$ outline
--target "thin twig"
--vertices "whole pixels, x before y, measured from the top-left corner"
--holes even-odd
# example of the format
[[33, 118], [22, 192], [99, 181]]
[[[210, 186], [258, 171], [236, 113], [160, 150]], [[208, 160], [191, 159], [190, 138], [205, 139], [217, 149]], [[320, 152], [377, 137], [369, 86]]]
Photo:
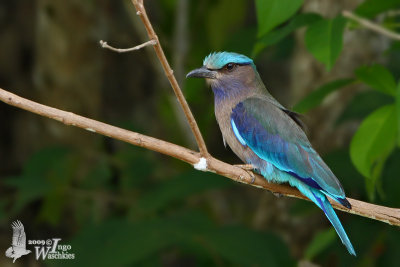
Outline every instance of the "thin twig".
[[[40, 104], [18, 96], [0, 88], [0, 100], [8, 104], [61, 122], [65, 124], [78, 127], [138, 146], [146, 148], [178, 159], [193, 165], [199, 162], [202, 157], [200, 153], [188, 149], [174, 144], [141, 134], [123, 129], [104, 123], [90, 119], [68, 112]], [[206, 171], [214, 172], [238, 182], [265, 189], [277, 194], [304, 199], [308, 199], [295, 188], [287, 185], [281, 184], [268, 183], [264, 178], [257, 174], [252, 175], [247, 171], [209, 156], [207, 159], [207, 167]], [[333, 207], [340, 210], [387, 223], [391, 225], [400, 226], [400, 209], [391, 208], [372, 204], [354, 199], [347, 198], [352, 206], [351, 210], [344, 207], [331, 200], [330, 201]]]
[[343, 16], [357, 22], [358, 23], [364, 27], [390, 38], [394, 40], [400, 41], [400, 34], [397, 33], [389, 30], [379, 25], [361, 17], [356, 15], [350, 11], [344, 10], [342, 13]]
[[102, 48], [110, 49], [111, 50], [116, 52], [121, 53], [129, 52], [141, 49], [142, 48], [147, 46], [154, 45], [157, 43], [155, 40], [150, 40], [144, 43], [131, 48], [123, 49], [119, 48], [115, 48], [109, 45], [108, 44], [108, 43], [102, 40], [99, 41], [99, 42]]
[[158, 42], [153, 46], [168, 79], [181, 106], [188, 121], [195, 138], [201, 154], [203, 157], [208, 158], [209, 156], [205, 143], [198, 126], [182, 92], [170, 66], [167, 60], [160, 43], [158, 37], [155, 32], [150, 22], [143, 4], [143, 0], [132, 0], [132, 2], [135, 7], [137, 11], [137, 14], [141, 19], [146, 29], [149, 39], [155, 40]]
[[[154, 50], [150, 49], [143, 50], [146, 54], [146, 58], [151, 66], [155, 72], [152, 76], [155, 80], [156, 87], [166, 91], [166, 98], [172, 110], [174, 117], [177, 118], [177, 128], [183, 135], [185, 139], [185, 143], [191, 148], [197, 148], [197, 143], [195, 137], [192, 132], [185, 115], [180, 104], [177, 100], [176, 96], [173, 91], [165, 84], [169, 85], [169, 81], [165, 78], [165, 74], [162, 66]], [[144, 41], [148, 40], [147, 32], [143, 25], [139, 16], [137, 16], [136, 10], [132, 7], [132, 3], [129, 1], [123, 1], [125, 9], [127, 9], [130, 21], [139, 39], [144, 42]], [[181, 84], [178, 78], [178, 84]]]

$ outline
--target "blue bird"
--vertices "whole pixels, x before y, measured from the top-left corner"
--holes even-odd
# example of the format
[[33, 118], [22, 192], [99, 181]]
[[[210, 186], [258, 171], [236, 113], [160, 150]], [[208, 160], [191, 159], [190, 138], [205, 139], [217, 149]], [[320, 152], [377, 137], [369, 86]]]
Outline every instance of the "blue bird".
[[242, 161], [253, 166], [261, 175], [270, 182], [281, 183], [288, 183], [314, 202], [325, 214], [334, 227], [342, 242], [346, 247], [350, 254], [357, 255], [347, 235], [327, 197], [328, 196], [346, 207], [350, 209], [351, 205], [346, 198], [343, 188], [338, 180], [316, 151], [312, 147], [302, 128], [302, 123], [297, 114], [285, 108], [268, 92], [257, 71], [252, 59], [240, 54], [228, 52], [219, 52], [208, 55], [203, 62], [203, 66], [188, 73], [187, 77], [205, 78], [207, 82], [211, 87], [214, 94], [215, 113], [224, 141]]

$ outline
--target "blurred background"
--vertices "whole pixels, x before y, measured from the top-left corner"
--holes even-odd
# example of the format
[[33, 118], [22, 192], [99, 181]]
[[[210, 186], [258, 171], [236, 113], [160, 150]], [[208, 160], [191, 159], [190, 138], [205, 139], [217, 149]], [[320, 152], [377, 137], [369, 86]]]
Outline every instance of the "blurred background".
[[[310, 202], [284, 197], [277, 198], [269, 192], [237, 183], [214, 174], [195, 171], [191, 166], [169, 157], [76, 128], [0, 103], [0, 238], [0, 266], [94, 265], [100, 266], [397, 266], [400, 252], [400, 233], [398, 227], [338, 211], [339, 216], [357, 252], [357, 257], [350, 256], [321, 211]], [[400, 5], [398, 0], [323, 0], [269, 1], [223, 0], [190, 1], [186, 0], [147, 0], [145, 6], [170, 63], [197, 120], [210, 152], [216, 157], [230, 163], [240, 163], [234, 154], [223, 146], [222, 138], [213, 113], [213, 95], [203, 80], [185, 79], [187, 71], [202, 65], [203, 57], [214, 51], [232, 51], [252, 56], [265, 85], [280, 103], [303, 114], [310, 140], [340, 180], [348, 197], [392, 207], [400, 207], [400, 164], [398, 119], [400, 111], [400, 88], [397, 84], [400, 67], [400, 43], [340, 16], [342, 10], [350, 10], [391, 30], [399, 32]], [[131, 47], [149, 40], [130, 0], [101, 0], [93, 1], [15, 0], [0, 2], [0, 87], [34, 101], [191, 148], [198, 149], [170, 86], [151, 47], [121, 55], [99, 47], [99, 39], [119, 48]], [[24, 224], [28, 240], [38, 240], [59, 237], [61, 244], [70, 244], [75, 260], [36, 260], [33, 253], [22, 257], [13, 264], [3, 253], [11, 244], [11, 222], [18, 219]]]

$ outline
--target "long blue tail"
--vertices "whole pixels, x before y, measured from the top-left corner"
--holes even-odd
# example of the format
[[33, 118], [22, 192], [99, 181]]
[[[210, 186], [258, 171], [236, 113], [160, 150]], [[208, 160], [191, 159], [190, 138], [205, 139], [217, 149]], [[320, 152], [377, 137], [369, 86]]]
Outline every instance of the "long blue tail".
[[[343, 227], [332, 206], [327, 198], [323, 192], [304, 183], [298, 179], [293, 178], [292, 174], [284, 172], [279, 171], [274, 173], [278, 181], [282, 181], [287, 182], [292, 186], [298, 188], [300, 192], [314, 202], [317, 206], [323, 210], [326, 216], [334, 227], [342, 242], [346, 247], [350, 254], [356, 256], [356, 253]], [[271, 173], [268, 169], [268, 166], [261, 170], [261, 172], [264, 177], [270, 177]], [[336, 200], [346, 206], [351, 206], [345, 198]]]
[[310, 190], [314, 198], [315, 199], [309, 198], [311, 199], [322, 209], [329, 220], [335, 229], [340, 238], [342, 242], [346, 247], [349, 253], [352, 255], [356, 256], [356, 253], [343, 227], [332, 206], [325, 195], [323, 194], [318, 190], [317, 190], [310, 188]]

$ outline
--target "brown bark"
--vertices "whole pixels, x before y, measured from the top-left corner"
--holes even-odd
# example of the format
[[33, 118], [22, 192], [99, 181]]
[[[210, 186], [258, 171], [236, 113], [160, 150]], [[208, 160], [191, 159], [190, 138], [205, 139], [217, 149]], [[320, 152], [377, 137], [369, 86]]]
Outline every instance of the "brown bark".
[[[40, 104], [18, 96], [0, 88], [0, 100], [8, 104], [61, 122], [67, 125], [75, 126], [90, 131], [145, 148], [173, 157], [193, 165], [199, 162], [202, 157], [200, 153], [188, 149], [171, 143], [103, 123], [68, 112]], [[265, 189], [281, 195], [303, 199], [308, 199], [296, 189], [287, 185], [279, 184], [269, 183], [262, 177], [244, 170], [238, 167], [221, 161], [208, 155], [206, 171], [214, 172], [238, 182]], [[353, 207], [348, 209], [331, 200], [330, 201], [334, 208], [350, 213], [377, 220], [393, 225], [400, 226], [400, 209], [391, 208], [377, 205], [349, 198], [347, 198]]]

